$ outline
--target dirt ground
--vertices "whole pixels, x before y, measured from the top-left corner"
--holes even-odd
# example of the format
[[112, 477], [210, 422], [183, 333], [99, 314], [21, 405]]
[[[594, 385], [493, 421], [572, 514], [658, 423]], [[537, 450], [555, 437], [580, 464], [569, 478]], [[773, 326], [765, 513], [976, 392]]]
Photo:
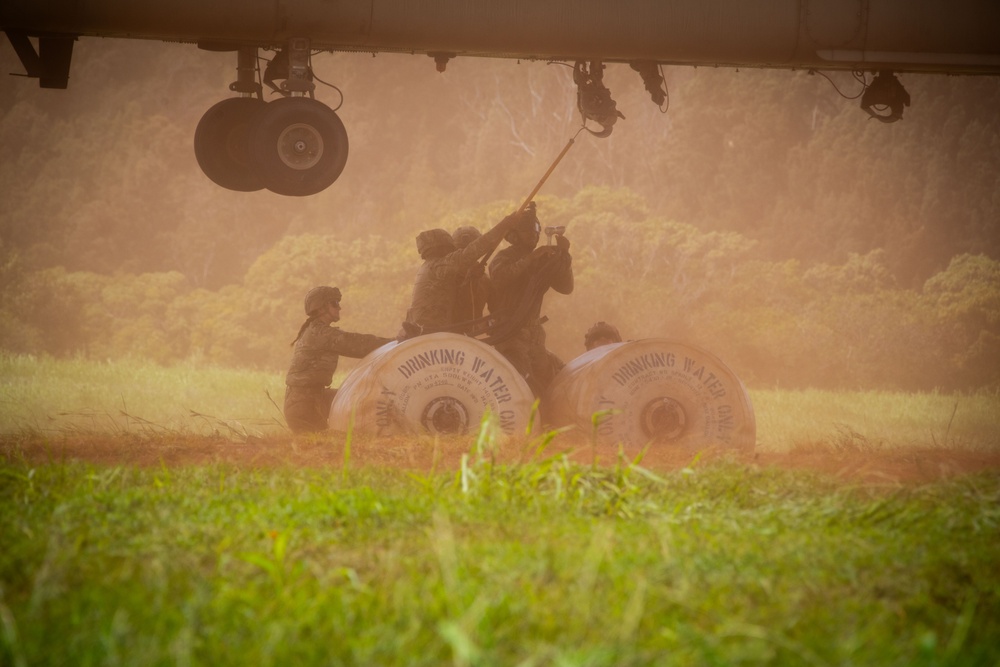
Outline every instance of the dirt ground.
[[[55, 463], [77, 461], [103, 466], [190, 466], [220, 464], [243, 468], [293, 467], [342, 469], [347, 457], [350, 468], [389, 467], [426, 473], [459, 469], [462, 455], [470, 452], [470, 438], [392, 438], [352, 442], [346, 458], [344, 438], [327, 436], [281, 437], [235, 441], [219, 437], [126, 435], [66, 435], [53, 438], [37, 436], [0, 436], [0, 462]], [[698, 452], [651, 448], [643, 455], [641, 466], [659, 472], [708, 466], [724, 461], [732, 461], [759, 468], [777, 468], [810, 471], [849, 483], [888, 485], [917, 485], [979, 472], [1000, 473], [1000, 452], [921, 446], [891, 449], [843, 450], [820, 446], [786, 452], [709, 450]], [[576, 462], [612, 466], [619, 458], [616, 450], [584, 444], [562, 443], [557, 440], [537, 454], [539, 442], [512, 441], [497, 447], [492, 455], [497, 463], [525, 462], [565, 452]], [[625, 454], [632, 460], [641, 452], [628, 450]]]

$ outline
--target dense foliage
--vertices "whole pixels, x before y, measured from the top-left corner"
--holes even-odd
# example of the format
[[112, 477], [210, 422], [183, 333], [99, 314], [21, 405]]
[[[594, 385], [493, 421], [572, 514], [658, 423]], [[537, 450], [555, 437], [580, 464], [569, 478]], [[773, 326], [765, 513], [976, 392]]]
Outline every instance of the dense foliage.
[[[107, 358], [131, 354], [168, 362], [187, 358], [279, 370], [301, 318], [301, 297], [311, 284], [332, 283], [345, 290], [344, 328], [394, 335], [404, 314], [417, 261], [412, 238], [422, 228], [473, 223], [485, 228], [520, 202], [579, 124], [570, 73], [556, 64], [458, 59], [441, 76], [424, 56], [317, 55], [318, 76], [335, 82], [347, 95], [340, 110], [353, 144], [347, 170], [336, 184], [318, 196], [300, 199], [223, 191], [206, 180], [195, 163], [190, 141], [202, 112], [225, 95], [235, 69], [232, 55], [200, 52], [190, 45], [81, 40], [68, 91], [39, 91], [32, 82], [0, 78], [0, 200], [0, 347], [12, 351]], [[1000, 115], [1000, 82], [994, 78], [903, 76], [914, 102], [903, 121], [890, 126], [868, 121], [855, 102], [839, 98], [827, 79], [802, 72], [667, 68], [671, 108], [661, 115], [627, 65], [610, 65], [605, 79], [627, 117], [606, 140], [582, 135], [542, 192], [542, 222], [568, 225], [579, 278], [574, 296], [548, 298], [550, 346], [565, 359], [580, 353], [582, 333], [596, 319], [613, 320], [628, 337], [678, 337], [713, 351], [748, 382], [800, 386], [926, 389], [997, 386], [1000, 363]], [[831, 76], [844, 93], [857, 93], [858, 83], [845, 74]], [[0, 65], [19, 69], [8, 43], [1, 43]], [[337, 94], [321, 87], [320, 97], [336, 106]]]
[[[614, 321], [627, 338], [664, 337], [681, 339], [717, 353], [746, 381], [756, 385], [809, 386], [833, 388], [968, 389], [996, 386], [1000, 355], [1000, 263], [981, 255], [962, 255], [916, 290], [897, 286], [881, 251], [851, 256], [846, 263], [805, 265], [795, 260], [764, 261], [756, 243], [734, 232], [709, 232], [651, 215], [641, 199], [628, 191], [587, 188], [572, 199], [540, 198], [545, 222], [566, 225], [572, 238], [577, 287], [571, 296], [548, 295], [545, 308], [552, 349], [568, 360], [583, 351], [583, 332], [596, 320]], [[303, 318], [302, 297], [311, 285], [334, 282], [344, 291], [343, 328], [395, 336], [408, 304], [412, 280], [419, 261], [411, 242], [374, 236], [348, 241], [333, 235], [287, 235], [255, 261], [240, 283], [213, 290], [196, 287], [180, 272], [105, 275], [61, 268], [27, 272], [13, 256], [6, 262], [0, 302], [0, 337], [10, 351], [113, 358], [127, 353], [166, 362], [193, 359], [225, 365], [280, 369], [288, 362], [289, 343]], [[506, 209], [502, 202], [445, 220], [449, 227], [469, 220], [485, 228]]]

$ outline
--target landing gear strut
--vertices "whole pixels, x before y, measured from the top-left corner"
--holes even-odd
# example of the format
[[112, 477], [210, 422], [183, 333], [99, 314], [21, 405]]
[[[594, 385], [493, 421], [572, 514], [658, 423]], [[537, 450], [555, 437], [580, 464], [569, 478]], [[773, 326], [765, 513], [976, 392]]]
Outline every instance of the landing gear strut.
[[[194, 139], [195, 155], [202, 170], [213, 182], [227, 189], [245, 192], [267, 189], [278, 194], [290, 196], [308, 196], [322, 191], [337, 179], [345, 168], [348, 152], [347, 132], [342, 122], [332, 109], [313, 98], [314, 85], [309, 60], [309, 42], [304, 39], [293, 39], [274, 59], [276, 67], [269, 67], [264, 81], [283, 97], [271, 103], [264, 103], [261, 84], [256, 81], [257, 48], [253, 47], [238, 47], [238, 78], [229, 88], [241, 96], [224, 100], [209, 109], [198, 124]], [[272, 83], [277, 79], [283, 79], [279, 87]]]

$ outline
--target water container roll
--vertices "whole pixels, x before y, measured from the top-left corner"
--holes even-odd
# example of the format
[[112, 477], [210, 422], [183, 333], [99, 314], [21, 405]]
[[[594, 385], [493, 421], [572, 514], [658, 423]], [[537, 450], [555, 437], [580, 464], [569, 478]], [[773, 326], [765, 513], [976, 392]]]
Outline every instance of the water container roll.
[[329, 425], [335, 431], [381, 436], [424, 433], [448, 435], [476, 432], [487, 409], [497, 418], [500, 429], [507, 435], [524, 432], [531, 416], [534, 397], [525, 381], [502, 355], [493, 348], [473, 338], [451, 333], [435, 333], [385, 345], [371, 353], [345, 378], [332, 404]]
[[695, 449], [714, 446], [744, 450], [753, 449], [755, 442], [755, 418], [749, 397], [741, 381], [723, 362], [711, 353], [687, 344], [667, 339], [645, 339], [597, 347], [569, 362], [556, 376], [548, 389], [542, 410], [546, 423], [552, 426], [576, 425], [578, 432], [596, 440], [599, 444], [664, 447]]

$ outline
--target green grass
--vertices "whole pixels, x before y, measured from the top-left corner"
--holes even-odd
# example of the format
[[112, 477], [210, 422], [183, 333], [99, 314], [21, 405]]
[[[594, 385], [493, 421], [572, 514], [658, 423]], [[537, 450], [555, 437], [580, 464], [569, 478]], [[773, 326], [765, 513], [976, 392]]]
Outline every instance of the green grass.
[[284, 394], [284, 375], [186, 364], [167, 367], [143, 360], [103, 362], [80, 359], [66, 360], [7, 355], [0, 357], [0, 434], [27, 431], [62, 433], [76, 431], [114, 433], [122, 432], [243, 433], [255, 435], [286, 433], [280, 407]]
[[[492, 463], [488, 436], [472, 443], [458, 470], [423, 473], [358, 466], [345, 446], [342, 466], [313, 469], [208, 466], [168, 467], [97, 466], [75, 462], [39, 463], [25, 451], [84, 430], [118, 437], [122, 446], [204, 431], [232, 436], [281, 432], [277, 411], [264, 391], [280, 402], [281, 376], [216, 369], [0, 357], [3, 408], [0, 456], [0, 665], [10, 665], [708, 665], [997, 665], [1000, 653], [1000, 475], [988, 472], [916, 486], [856, 486], [808, 472], [765, 468], [724, 458], [656, 474], [630, 461], [599, 468], [540, 453], [524, 464]], [[864, 393], [750, 391], [757, 412], [759, 449], [780, 450], [820, 443], [851, 451], [916, 444], [997, 449], [998, 397]]]
[[474, 458], [459, 472], [422, 476], [387, 470], [238, 470], [215, 466], [173, 469], [98, 468], [79, 464], [29, 466], [14, 456], [0, 467], [0, 665], [291, 665], [995, 665], [1000, 658], [1000, 479], [993, 474], [892, 491], [845, 487], [812, 475], [724, 463], [658, 476], [626, 463], [596, 470], [558, 457], [505, 467]]
[[1000, 449], [1000, 394], [993, 392], [966, 394], [931, 393], [915, 394], [876, 391], [840, 392], [816, 390], [791, 391], [783, 390], [749, 390], [757, 421], [758, 449], [781, 451], [804, 445], [820, 443], [868, 448], [923, 446], [956, 447], [995, 451]]
[[[285, 394], [282, 374], [196, 366], [192, 364], [165, 367], [139, 360], [106, 363], [82, 360], [61, 361], [22, 356], [0, 356], [0, 434], [31, 432], [54, 434], [83, 431], [100, 433], [139, 432], [221, 434], [234, 437], [287, 434], [279, 407]], [[951, 446], [985, 450], [1000, 450], [1000, 394], [985, 392], [973, 395], [769, 390], [749, 390], [757, 421], [757, 448], [763, 451], [786, 451], [799, 446], [819, 444], [865, 447]], [[344, 372], [339, 373], [335, 385], [342, 381]]]

